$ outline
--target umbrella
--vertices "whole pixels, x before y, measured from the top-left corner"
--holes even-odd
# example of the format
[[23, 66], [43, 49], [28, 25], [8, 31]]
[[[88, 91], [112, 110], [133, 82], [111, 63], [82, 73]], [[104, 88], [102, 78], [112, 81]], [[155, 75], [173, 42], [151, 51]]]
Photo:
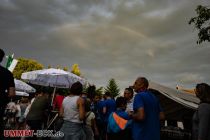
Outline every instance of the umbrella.
[[54, 97], [56, 89], [57, 88], [67, 88], [71, 87], [72, 84], [78, 81], [82, 84], [85, 85], [86, 83], [86, 81], [82, 78], [72, 73], [64, 71], [65, 70], [51, 68], [49, 69], [37, 70], [23, 73], [21, 76], [21, 78], [29, 81], [30, 83], [38, 85], [45, 86], [54, 87], [53, 95], [51, 104], [52, 104]]
[[29, 96], [29, 94], [25, 92], [20, 91], [16, 91], [16, 95], [19, 96]]
[[30, 92], [36, 92], [36, 89], [35, 89], [31, 86], [24, 82], [20, 80], [15, 79], [14, 82], [15, 80], [15, 87], [17, 91], [21, 91]]
[[21, 78], [29, 81], [30, 83], [38, 85], [54, 87], [59, 88], [67, 88], [71, 87], [72, 84], [78, 81], [82, 84], [85, 85], [86, 83], [86, 81], [82, 78], [72, 73], [64, 71], [65, 70], [51, 68], [50, 69], [46, 69], [33, 71], [23, 73], [21, 77]]

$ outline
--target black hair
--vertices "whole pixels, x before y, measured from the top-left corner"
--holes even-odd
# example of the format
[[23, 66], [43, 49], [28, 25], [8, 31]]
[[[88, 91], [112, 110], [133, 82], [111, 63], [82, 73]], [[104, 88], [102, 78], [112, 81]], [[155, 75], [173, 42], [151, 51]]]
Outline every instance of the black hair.
[[94, 97], [96, 93], [95, 91], [96, 89], [95, 85], [92, 85], [88, 87], [87, 90], [87, 97], [91, 99], [91, 101]]
[[201, 101], [202, 102], [210, 102], [210, 86], [208, 84], [204, 83], [200, 83], [196, 85], [196, 95]]
[[129, 94], [130, 92], [133, 96], [134, 92], [133, 89], [130, 87], [124, 89], [129, 91]]
[[107, 96], [111, 96], [111, 93], [107, 91], [108, 92], [105, 92], [106, 97]]
[[1, 48], [0, 51], [0, 61], [1, 63], [5, 55], [5, 53]]
[[85, 111], [88, 112], [92, 109], [90, 109], [91, 103], [90, 98], [89, 100], [88, 97], [85, 101]]
[[118, 97], [116, 100], [116, 107], [119, 108], [125, 106], [127, 103], [126, 98], [122, 97]]
[[70, 93], [76, 95], [80, 95], [82, 92], [83, 88], [82, 84], [78, 81], [79, 82], [75, 82], [74, 85], [73, 83], [70, 89]]

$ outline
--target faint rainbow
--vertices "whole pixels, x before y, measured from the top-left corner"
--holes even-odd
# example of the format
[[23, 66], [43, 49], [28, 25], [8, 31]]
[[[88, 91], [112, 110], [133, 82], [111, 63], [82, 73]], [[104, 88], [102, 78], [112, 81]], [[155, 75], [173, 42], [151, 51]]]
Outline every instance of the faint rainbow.
[[154, 43], [156, 42], [144, 34], [140, 32], [138, 32], [132, 29], [125, 26], [117, 25], [116, 27], [121, 30], [126, 32], [130, 34], [132, 34], [146, 40], [151, 42]]

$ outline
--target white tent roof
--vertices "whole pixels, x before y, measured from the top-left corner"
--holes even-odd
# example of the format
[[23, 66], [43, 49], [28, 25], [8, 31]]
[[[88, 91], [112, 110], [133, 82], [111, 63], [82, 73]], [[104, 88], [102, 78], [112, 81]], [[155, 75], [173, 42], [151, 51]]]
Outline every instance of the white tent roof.
[[199, 100], [196, 96], [191, 94], [180, 91], [179, 90], [167, 87], [154, 82], [149, 81], [149, 88], [155, 89], [159, 91], [161, 93], [168, 98], [171, 98], [169, 99], [173, 100], [178, 103], [188, 108], [195, 109], [197, 108], [200, 101]]

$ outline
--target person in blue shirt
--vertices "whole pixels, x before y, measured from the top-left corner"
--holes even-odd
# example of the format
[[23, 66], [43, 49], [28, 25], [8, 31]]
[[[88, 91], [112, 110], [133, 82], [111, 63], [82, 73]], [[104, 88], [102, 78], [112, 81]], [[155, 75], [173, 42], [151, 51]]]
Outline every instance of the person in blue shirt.
[[149, 83], [147, 79], [144, 77], [138, 77], [135, 82], [133, 86], [135, 92], [137, 93], [134, 98], [133, 108], [134, 112], [133, 116], [132, 135], [133, 140], [160, 140], [160, 120], [163, 120], [164, 118], [164, 114], [159, 102], [159, 100], [149, 91], [148, 90]]
[[115, 100], [111, 97], [111, 93], [110, 92], [106, 92], [105, 95], [106, 101], [105, 99], [104, 104], [105, 106], [103, 108], [103, 113], [105, 116], [105, 122], [107, 122], [109, 115], [116, 110], [116, 105]]
[[[131, 138], [131, 134], [129, 124], [130, 124], [129, 120], [131, 119], [129, 115], [125, 110], [126, 110], [127, 101], [126, 98], [122, 97], [118, 97], [116, 100], [116, 108], [117, 108], [115, 112], [112, 113], [114, 113], [119, 117], [121, 117], [119, 118], [115, 118], [114, 116], [110, 116], [114, 114], [111, 113], [108, 120], [107, 133], [107, 139], [110, 140], [130, 140]], [[116, 122], [113, 124], [117, 125], [120, 129], [119, 130], [119, 131], [116, 130], [116, 125], [114, 129], [114, 127], [113, 127], [111, 123], [113, 123], [111, 119], [121, 119], [122, 118], [124, 122], [126, 121], [126, 123], [123, 124], [123, 128], [120, 128], [120, 126]], [[119, 121], [121, 120], [117, 120]], [[113, 118], [110, 118], [111, 117]]]
[[106, 127], [105, 122], [105, 115], [103, 113], [103, 109], [105, 106], [105, 98], [104, 96], [102, 97], [98, 97], [101, 98], [97, 101], [96, 105], [96, 109], [95, 111], [96, 115], [95, 113], [96, 117], [96, 123], [98, 128], [100, 128], [99, 131], [100, 138], [98, 139], [103, 140], [107, 139], [106, 138], [106, 130], [105, 125]]

